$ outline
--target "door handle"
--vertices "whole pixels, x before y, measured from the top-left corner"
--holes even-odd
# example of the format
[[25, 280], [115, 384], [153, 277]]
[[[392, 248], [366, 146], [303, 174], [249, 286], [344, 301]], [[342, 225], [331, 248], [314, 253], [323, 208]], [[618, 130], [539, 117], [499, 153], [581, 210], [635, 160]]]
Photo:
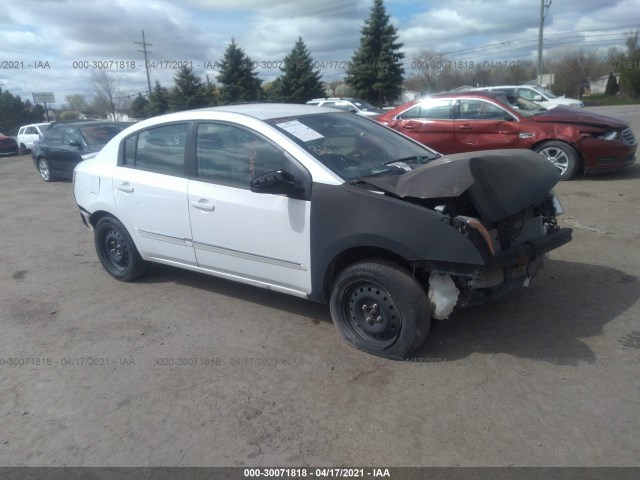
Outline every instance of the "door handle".
[[202, 199], [198, 201], [191, 201], [190, 204], [194, 207], [202, 210], [211, 211], [215, 210], [215, 208], [213, 204], [208, 203], [208, 201], [204, 199]]
[[413, 124], [407, 124], [403, 125], [403, 128], [408, 130], [412, 130], [416, 128], [415, 127]]
[[467, 131], [472, 130], [472, 127], [470, 125], [466, 124], [462, 125], [461, 125], [457, 128], [460, 130]]
[[126, 193], [132, 193], [134, 192], [134, 188], [127, 182], [125, 182], [118, 185], [117, 186], [118, 189]]

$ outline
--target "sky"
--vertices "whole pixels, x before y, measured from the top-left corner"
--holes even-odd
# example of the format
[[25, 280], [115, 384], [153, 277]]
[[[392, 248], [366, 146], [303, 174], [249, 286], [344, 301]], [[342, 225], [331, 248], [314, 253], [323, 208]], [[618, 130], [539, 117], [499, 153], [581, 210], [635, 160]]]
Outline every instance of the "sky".
[[[143, 29], [146, 37], [151, 80], [171, 88], [176, 67], [186, 61], [204, 80], [205, 74], [216, 83], [217, 67], [232, 37], [254, 62], [259, 76], [264, 82], [273, 81], [281, 72], [277, 69], [298, 38], [302, 37], [325, 81], [342, 80], [347, 63], [359, 45], [361, 30], [373, 4], [373, 0], [147, 0], [143, 1], [121, 0], [4, 0], [0, 19], [0, 88], [32, 101], [32, 92], [54, 92], [57, 107], [64, 103], [66, 95], [80, 93], [91, 99], [92, 69], [106, 65], [119, 80], [121, 96], [147, 92], [147, 82], [141, 43]], [[386, 0], [384, 4], [403, 44], [405, 79], [416, 73], [414, 56], [428, 48], [444, 53], [461, 68], [511, 61], [536, 64], [540, 0]], [[605, 51], [612, 46], [624, 50], [624, 37], [640, 26], [640, 0], [552, 0], [545, 22], [545, 59], [567, 48], [597, 49]]]

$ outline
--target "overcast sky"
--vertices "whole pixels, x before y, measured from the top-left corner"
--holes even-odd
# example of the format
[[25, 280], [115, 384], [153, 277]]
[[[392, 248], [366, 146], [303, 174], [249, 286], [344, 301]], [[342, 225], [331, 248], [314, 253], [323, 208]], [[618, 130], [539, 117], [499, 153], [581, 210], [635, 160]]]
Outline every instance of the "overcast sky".
[[[67, 94], [81, 93], [91, 97], [91, 67], [98, 61], [133, 61], [134, 68], [117, 70], [123, 94], [145, 93], [147, 89], [143, 55], [139, 51], [143, 28], [149, 45], [149, 60], [157, 64], [150, 71], [151, 79], [170, 88], [175, 71], [169, 68], [178, 61], [190, 61], [196, 73], [216, 81], [215, 62], [221, 59], [232, 36], [258, 66], [257, 71], [264, 81], [273, 80], [279, 72], [270, 67], [285, 57], [301, 35], [326, 81], [339, 80], [345, 75], [343, 68], [359, 44], [360, 32], [374, 0], [144, 0], [75, 1], [71, 0], [5, 0], [0, 18], [0, 87], [31, 101], [31, 92], [53, 92], [59, 104]], [[540, 0], [386, 0], [385, 5], [404, 45], [406, 78], [413, 75], [412, 58], [420, 49], [430, 48], [447, 53], [452, 60], [478, 63], [507, 60], [536, 61]], [[566, 48], [624, 48], [624, 36], [640, 26], [640, 0], [553, 0], [545, 24], [545, 53], [550, 55]]]

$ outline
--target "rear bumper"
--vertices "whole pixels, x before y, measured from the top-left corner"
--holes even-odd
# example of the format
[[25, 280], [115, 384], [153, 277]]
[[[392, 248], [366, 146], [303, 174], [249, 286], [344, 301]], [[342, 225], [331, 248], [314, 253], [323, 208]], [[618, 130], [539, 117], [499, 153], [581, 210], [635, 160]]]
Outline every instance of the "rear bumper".
[[93, 231], [93, 226], [91, 225], [90, 218], [90, 213], [83, 209], [84, 208], [79, 207], [81, 217], [84, 224], [89, 230]]

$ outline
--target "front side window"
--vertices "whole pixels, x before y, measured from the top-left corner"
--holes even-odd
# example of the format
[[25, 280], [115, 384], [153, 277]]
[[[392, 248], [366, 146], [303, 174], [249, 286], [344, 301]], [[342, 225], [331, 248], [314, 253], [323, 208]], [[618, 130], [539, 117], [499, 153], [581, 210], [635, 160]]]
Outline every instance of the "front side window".
[[135, 168], [163, 174], [180, 176], [184, 176], [185, 151], [189, 125], [185, 123], [152, 128], [141, 132], [125, 139], [124, 144], [123, 165]]
[[287, 162], [284, 152], [260, 136], [246, 129], [224, 123], [200, 123], [197, 128], [196, 145], [196, 156], [198, 177], [219, 184], [239, 188], [250, 189], [250, 180], [256, 176], [273, 171], [285, 169]]
[[462, 99], [459, 103], [459, 119], [472, 120], [501, 120], [505, 119], [506, 112], [497, 106], [484, 100], [470, 99]]
[[63, 140], [63, 145], [70, 145], [72, 142], [76, 145], [82, 144], [81, 139], [77, 129], [75, 128], [65, 128]]

